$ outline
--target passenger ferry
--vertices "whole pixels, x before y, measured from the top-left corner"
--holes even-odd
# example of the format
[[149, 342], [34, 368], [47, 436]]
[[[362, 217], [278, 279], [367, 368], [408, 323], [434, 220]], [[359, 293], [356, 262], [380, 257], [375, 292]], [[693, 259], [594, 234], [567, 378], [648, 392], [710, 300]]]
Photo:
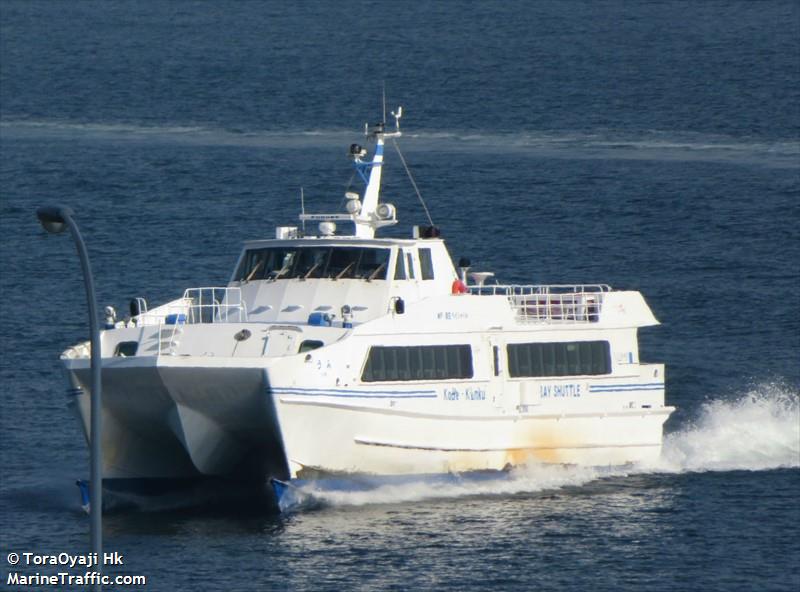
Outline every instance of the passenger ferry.
[[[302, 225], [277, 227], [274, 239], [246, 241], [227, 286], [187, 289], [180, 298], [151, 309], [141, 297], [131, 302], [131, 317], [118, 321], [110, 308], [102, 340], [104, 484], [138, 480], [176, 480], [215, 477], [261, 482], [346, 474], [409, 475], [499, 470], [530, 463], [617, 465], [657, 459], [662, 445], [662, 426], [674, 408], [664, 405], [664, 365], [640, 362], [637, 329], [659, 324], [639, 292], [614, 290], [606, 285], [508, 285], [497, 282], [489, 271], [473, 271], [466, 260], [454, 265], [436, 226], [416, 226], [408, 238], [376, 238], [377, 230], [397, 223], [396, 207], [379, 199], [385, 145], [401, 135], [399, 108], [391, 132], [382, 123], [365, 129], [373, 154], [355, 143], [348, 151], [364, 189], [345, 193], [343, 213], [300, 215]], [[65, 350], [61, 357], [70, 381], [70, 398], [88, 438], [90, 407], [90, 350], [88, 341]]]

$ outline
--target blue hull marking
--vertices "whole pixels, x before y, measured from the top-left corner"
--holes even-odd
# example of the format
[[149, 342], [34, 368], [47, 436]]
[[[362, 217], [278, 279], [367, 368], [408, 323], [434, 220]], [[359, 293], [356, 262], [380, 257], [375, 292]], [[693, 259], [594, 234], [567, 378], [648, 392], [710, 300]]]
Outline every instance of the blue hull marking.
[[284, 394], [305, 396], [351, 398], [436, 398], [437, 394], [435, 390], [414, 391], [387, 391], [376, 390], [364, 391], [345, 389], [320, 389], [285, 387], [270, 387], [269, 390], [277, 394]]
[[623, 392], [645, 390], [660, 390], [664, 389], [664, 383], [646, 383], [642, 384], [627, 384], [605, 385], [589, 385], [589, 393], [614, 392]]

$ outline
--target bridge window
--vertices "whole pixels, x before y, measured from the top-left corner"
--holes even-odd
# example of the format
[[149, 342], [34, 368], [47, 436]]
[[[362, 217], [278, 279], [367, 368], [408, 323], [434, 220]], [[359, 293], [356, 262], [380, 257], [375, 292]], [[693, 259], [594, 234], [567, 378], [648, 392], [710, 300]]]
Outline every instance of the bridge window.
[[364, 382], [430, 380], [465, 379], [473, 377], [472, 351], [469, 345], [405, 346], [375, 346], [370, 348], [362, 376]]
[[407, 263], [407, 267], [409, 279], [415, 279], [415, 275], [414, 271], [412, 254], [409, 252], [406, 253]]
[[432, 261], [431, 249], [427, 248], [419, 248], [419, 255], [422, 280], [434, 280], [434, 273]]
[[538, 377], [609, 374], [611, 370], [610, 347], [607, 341], [588, 341], [584, 342], [524, 343], [507, 345], [508, 369], [510, 377]]
[[242, 282], [260, 280], [307, 279], [351, 279], [386, 280], [390, 249], [384, 249], [353, 247], [311, 246], [296, 247], [295, 246], [252, 249], [247, 251], [234, 278]]
[[403, 252], [398, 249], [395, 269], [394, 276], [394, 280], [406, 280], [405, 260], [403, 256]]

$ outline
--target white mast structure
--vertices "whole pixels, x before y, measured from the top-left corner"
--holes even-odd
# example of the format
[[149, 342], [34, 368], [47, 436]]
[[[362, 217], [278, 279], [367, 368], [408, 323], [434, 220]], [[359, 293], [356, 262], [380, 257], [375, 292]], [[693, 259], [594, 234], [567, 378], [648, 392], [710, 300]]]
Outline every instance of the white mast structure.
[[368, 151], [356, 143], [350, 146], [350, 155], [353, 159], [356, 171], [366, 184], [362, 200], [358, 193], [349, 191], [345, 194], [347, 201], [346, 207], [348, 214], [300, 214], [300, 221], [320, 221], [319, 229], [322, 235], [327, 236], [334, 235], [336, 228], [335, 221], [352, 221], [355, 227], [354, 237], [369, 239], [374, 238], [376, 228], [397, 224], [396, 209], [393, 204], [379, 202], [385, 138], [396, 138], [402, 135], [399, 122], [402, 115], [402, 107], [398, 107], [397, 111], [391, 113], [395, 120], [395, 132], [385, 132], [385, 122], [371, 126], [365, 123], [365, 137], [374, 138], [376, 145], [372, 161], [363, 160]]

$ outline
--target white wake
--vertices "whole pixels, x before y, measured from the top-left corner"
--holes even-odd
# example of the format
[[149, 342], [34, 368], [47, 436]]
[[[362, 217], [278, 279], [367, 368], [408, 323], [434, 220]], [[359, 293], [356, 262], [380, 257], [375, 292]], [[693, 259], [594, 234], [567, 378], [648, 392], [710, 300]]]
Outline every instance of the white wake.
[[[606, 159], [726, 162], [780, 167], [797, 168], [800, 145], [796, 140], [767, 140], [757, 137], [745, 138], [674, 131], [641, 130], [637, 131], [613, 129], [544, 131], [531, 130], [497, 131], [468, 130], [447, 132], [432, 131], [410, 125], [404, 136], [404, 145], [411, 150], [466, 153], [516, 154], [575, 159]], [[340, 146], [351, 139], [357, 130], [343, 129], [230, 129], [176, 124], [170, 125], [142, 125], [108, 122], [35, 121], [0, 120], [0, 128], [6, 138], [86, 140], [261, 148], [300, 149]]]
[[696, 471], [743, 470], [764, 470], [787, 467], [800, 468], [800, 398], [797, 393], [779, 385], [765, 385], [749, 392], [734, 401], [713, 400], [702, 405], [698, 418], [691, 424], [665, 438], [661, 461], [655, 469], [679, 472]]

